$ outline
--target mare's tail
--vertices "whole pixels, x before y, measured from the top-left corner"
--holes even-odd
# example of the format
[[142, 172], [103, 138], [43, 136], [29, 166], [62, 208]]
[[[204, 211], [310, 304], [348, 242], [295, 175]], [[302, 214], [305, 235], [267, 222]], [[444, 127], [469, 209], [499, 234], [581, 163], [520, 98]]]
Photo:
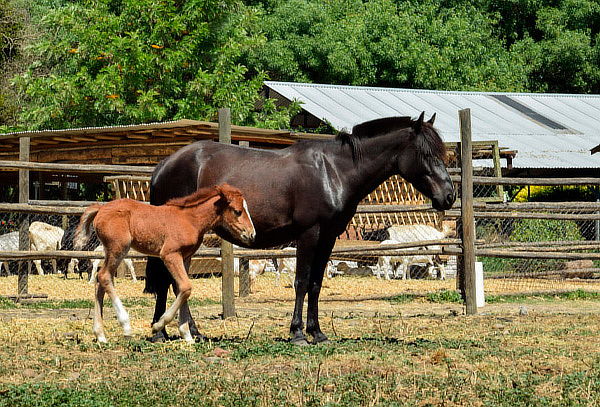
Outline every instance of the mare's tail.
[[74, 248], [77, 250], [81, 250], [90, 238], [92, 231], [93, 226], [92, 223], [96, 216], [98, 212], [102, 206], [101, 204], [92, 204], [86, 209], [82, 215], [78, 226], [75, 232], [74, 243]]

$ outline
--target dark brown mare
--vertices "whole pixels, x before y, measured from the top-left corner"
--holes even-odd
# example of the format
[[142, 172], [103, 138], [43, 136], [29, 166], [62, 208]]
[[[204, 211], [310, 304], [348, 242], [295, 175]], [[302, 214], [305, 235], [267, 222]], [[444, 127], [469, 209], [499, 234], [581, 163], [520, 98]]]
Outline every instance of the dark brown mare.
[[[296, 299], [290, 330], [293, 344], [306, 344], [302, 315], [305, 297], [308, 293], [307, 325], [306, 332], [312, 336], [315, 344], [328, 339], [321, 331], [318, 318], [318, 302], [325, 267], [337, 236], [344, 232], [360, 201], [390, 176], [399, 174], [430, 199], [434, 208], [441, 210], [449, 209], [455, 201], [455, 191], [445, 166], [446, 148], [433, 126], [435, 115], [426, 123], [423, 114], [416, 120], [406, 117], [393, 117], [374, 120], [354, 126], [352, 134], [341, 134], [333, 141], [302, 141], [277, 151], [262, 150], [202, 141], [188, 145], [160, 162], [153, 173], [150, 190], [150, 203], [159, 205], [174, 197], [184, 195], [201, 186], [227, 182], [241, 189], [246, 197], [256, 230], [256, 238], [250, 246], [222, 228], [214, 229], [218, 235], [240, 246], [255, 248], [265, 248], [297, 241], [297, 265], [295, 281]], [[148, 259], [146, 274], [146, 292], [156, 293], [155, 322], [165, 310], [169, 280], [167, 270], [158, 259]], [[182, 307], [181, 313], [192, 322], [188, 307]], [[167, 335], [163, 330], [152, 339], [163, 340]]]
[[[154, 206], [129, 199], [120, 199], [104, 205], [94, 204], [87, 208], [82, 216], [75, 235], [75, 247], [80, 250], [90, 238], [92, 225], [104, 247], [105, 255], [104, 264], [97, 275], [95, 307], [93, 330], [98, 342], [106, 342], [102, 319], [102, 313], [104, 294], [108, 293], [116, 312], [118, 319], [124, 330], [125, 336], [131, 336], [131, 330], [129, 317], [119, 298], [113, 285], [112, 280], [120, 263], [131, 248], [151, 256], [158, 256], [170, 273], [172, 281], [176, 283], [177, 298], [172, 305], [152, 327], [154, 333], [162, 331], [165, 325], [172, 321], [183, 304], [187, 307], [187, 301], [191, 293], [192, 288], [183, 262], [188, 262], [201, 244], [206, 231], [216, 227], [248, 245], [252, 244], [255, 234], [255, 230], [247, 208], [246, 202], [240, 190], [227, 184], [223, 184], [219, 186], [202, 188], [188, 196], [171, 200], [160, 206]], [[185, 320], [185, 314], [179, 320], [179, 332], [186, 341], [193, 342], [189, 327], [191, 321]]]

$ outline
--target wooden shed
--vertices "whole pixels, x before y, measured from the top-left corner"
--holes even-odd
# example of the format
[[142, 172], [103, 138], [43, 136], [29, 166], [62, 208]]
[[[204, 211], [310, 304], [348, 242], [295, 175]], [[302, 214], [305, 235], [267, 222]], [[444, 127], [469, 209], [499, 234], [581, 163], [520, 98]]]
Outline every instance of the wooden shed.
[[[218, 140], [218, 123], [189, 120], [180, 120], [171, 122], [124, 126], [19, 132], [0, 135], [0, 160], [18, 160], [20, 137], [30, 137], [30, 160], [36, 162], [94, 164], [153, 165], [182, 147], [198, 140]], [[30, 195], [33, 199], [48, 199], [44, 194], [44, 185], [49, 183], [60, 184], [62, 188], [79, 183], [109, 183], [112, 187], [116, 198], [127, 197], [145, 201], [149, 200], [148, 190], [149, 178], [136, 176], [115, 176], [107, 177], [103, 174], [59, 174], [32, 171], [31, 176], [35, 188]], [[242, 143], [256, 148], [279, 149], [301, 140], [332, 139], [334, 135], [263, 129], [232, 125], [232, 143], [237, 144]], [[383, 229], [395, 224], [405, 224], [422, 223], [440, 226], [440, 215], [433, 212], [411, 212], [407, 213], [359, 214], [351, 222], [346, 238], [359, 238], [366, 232]], [[365, 199], [361, 204], [374, 204], [417, 205], [425, 203], [426, 199], [400, 177], [396, 176], [389, 179]], [[495, 158], [495, 173], [500, 173], [498, 144], [490, 142], [475, 146], [475, 156], [486, 159]], [[0, 178], [5, 184], [17, 182], [16, 171], [0, 171]], [[449, 150], [452, 154], [456, 149], [456, 144], [449, 144]], [[497, 200], [502, 195], [494, 194]]]
[[[162, 159], [194, 141], [210, 139], [218, 140], [218, 123], [184, 119], [168, 122], [136, 125], [19, 132], [0, 134], [0, 160], [19, 160], [19, 138], [30, 137], [30, 161], [48, 163], [101, 164], [138, 165], [155, 165]], [[232, 126], [232, 143], [237, 144], [244, 141], [253, 147], [264, 148], [281, 148], [303, 139], [326, 139], [334, 136], [263, 129], [240, 126]], [[46, 199], [43, 186], [52, 183], [65, 190], [77, 183], [102, 183], [105, 174], [64, 174], [31, 171], [32, 187], [31, 196], [35, 199]], [[0, 171], [0, 182], [5, 185], [17, 185], [17, 171]]]

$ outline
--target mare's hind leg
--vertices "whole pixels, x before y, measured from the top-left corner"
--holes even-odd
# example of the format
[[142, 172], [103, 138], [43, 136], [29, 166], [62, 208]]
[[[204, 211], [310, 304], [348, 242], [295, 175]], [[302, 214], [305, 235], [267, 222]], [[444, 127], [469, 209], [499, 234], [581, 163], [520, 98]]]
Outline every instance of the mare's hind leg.
[[[117, 294], [113, 284], [113, 278], [121, 261], [128, 250], [127, 246], [121, 253], [114, 253], [105, 245], [106, 252], [104, 264], [100, 269], [97, 275], [97, 287], [98, 287], [96, 303], [98, 304], [98, 295], [105, 292], [109, 295], [117, 316], [117, 318], [124, 331], [124, 336], [129, 337], [132, 335], [129, 316], [126, 310]], [[102, 319], [101, 310], [102, 304], [100, 301], [100, 314], [95, 316], [99, 316], [100, 326], [101, 328]], [[96, 329], [96, 319], [93, 327]], [[97, 335], [98, 341], [101, 341], [100, 337]], [[104, 342], [106, 342], [106, 338], [104, 338]]]
[[[162, 331], [166, 325], [174, 319], [181, 306], [186, 303], [191, 293], [192, 287], [183, 263], [183, 259], [179, 253], [172, 253], [168, 255], [161, 256], [161, 258], [169, 270], [173, 277], [177, 286], [177, 297], [171, 306], [152, 327], [153, 333]], [[185, 340], [190, 343], [194, 342], [189, 329], [189, 322], [185, 321], [180, 327], [180, 333]]]
[[[148, 257], [146, 269], [146, 285], [150, 280], [154, 281], [154, 285], [151, 287], [146, 286], [145, 292], [150, 292], [155, 294], [155, 307], [151, 326], [155, 324], [165, 312], [166, 308], [168, 291], [172, 281], [172, 277], [161, 259], [154, 257]], [[153, 336], [148, 339], [152, 342], [163, 342], [169, 339], [166, 329], [163, 329], [155, 333], [153, 331]], [[147, 277], [151, 274], [154, 275], [154, 278]]]

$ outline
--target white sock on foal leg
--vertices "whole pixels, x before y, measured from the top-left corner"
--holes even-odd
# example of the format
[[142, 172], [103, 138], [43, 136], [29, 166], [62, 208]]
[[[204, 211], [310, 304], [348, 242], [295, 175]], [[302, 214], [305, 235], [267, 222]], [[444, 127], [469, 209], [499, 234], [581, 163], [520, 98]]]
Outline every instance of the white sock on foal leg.
[[117, 319], [123, 328], [125, 337], [130, 337], [132, 334], [132, 330], [130, 324], [130, 320], [129, 316], [120, 299], [116, 295], [112, 302], [117, 315]]

